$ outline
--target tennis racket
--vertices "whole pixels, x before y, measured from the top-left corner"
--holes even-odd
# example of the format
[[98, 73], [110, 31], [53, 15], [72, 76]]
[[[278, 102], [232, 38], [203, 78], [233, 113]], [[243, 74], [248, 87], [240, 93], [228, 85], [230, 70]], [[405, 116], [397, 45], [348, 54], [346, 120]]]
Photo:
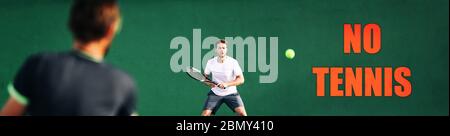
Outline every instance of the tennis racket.
[[218, 83], [213, 81], [210, 79], [199, 70], [193, 67], [189, 67], [188, 66], [187, 71], [186, 73], [192, 78], [198, 81], [205, 83], [211, 83], [215, 85], [218, 85]]

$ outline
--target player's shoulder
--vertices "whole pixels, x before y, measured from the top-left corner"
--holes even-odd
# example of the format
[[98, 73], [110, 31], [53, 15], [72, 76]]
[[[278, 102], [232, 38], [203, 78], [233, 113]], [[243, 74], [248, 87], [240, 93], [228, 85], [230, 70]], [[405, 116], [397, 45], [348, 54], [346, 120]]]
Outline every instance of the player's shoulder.
[[68, 57], [69, 56], [69, 52], [40, 52], [38, 53], [34, 53], [27, 57], [26, 62], [27, 63], [38, 63], [42, 62], [49, 61], [57, 59], [64, 59]]
[[104, 65], [108, 68], [107, 69], [111, 75], [113, 79], [119, 82], [119, 83], [123, 83], [127, 85], [128, 86], [130, 86], [134, 87], [134, 81], [132, 77], [126, 72], [121, 69], [118, 68], [113, 66], [114, 65], [108, 64], [105, 63]]
[[211, 63], [215, 61], [216, 59], [217, 61], [217, 56], [214, 56], [216, 57], [210, 58], [207, 62], [207, 63]]
[[234, 63], [238, 63], [238, 61], [232, 57], [228, 56], [227, 55], [227, 59], [231, 62]]

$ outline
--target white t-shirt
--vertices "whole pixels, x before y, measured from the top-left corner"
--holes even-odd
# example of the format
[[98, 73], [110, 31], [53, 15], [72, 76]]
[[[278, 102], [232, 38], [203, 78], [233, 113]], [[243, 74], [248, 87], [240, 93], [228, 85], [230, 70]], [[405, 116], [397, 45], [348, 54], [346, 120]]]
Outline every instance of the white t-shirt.
[[[230, 82], [236, 79], [236, 76], [241, 75], [243, 74], [241, 69], [237, 60], [236, 60], [231, 57], [226, 56], [223, 63], [219, 63], [218, 61], [218, 57], [215, 57], [209, 60], [208, 61], [205, 68], [204, 73], [208, 75], [212, 74], [212, 80], [218, 83]], [[227, 89], [222, 89], [218, 87], [215, 87], [211, 89], [215, 94], [219, 96], [223, 96], [235, 93], [237, 93], [237, 91], [236, 86], [229, 86], [225, 88]]]

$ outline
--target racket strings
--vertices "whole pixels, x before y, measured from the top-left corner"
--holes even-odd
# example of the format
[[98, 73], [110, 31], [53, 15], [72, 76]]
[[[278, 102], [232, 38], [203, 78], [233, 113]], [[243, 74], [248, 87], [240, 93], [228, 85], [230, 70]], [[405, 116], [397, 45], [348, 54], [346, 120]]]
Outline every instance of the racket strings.
[[205, 81], [206, 79], [204, 75], [199, 71], [194, 69], [188, 69], [187, 73], [193, 78], [194, 78], [201, 81]]

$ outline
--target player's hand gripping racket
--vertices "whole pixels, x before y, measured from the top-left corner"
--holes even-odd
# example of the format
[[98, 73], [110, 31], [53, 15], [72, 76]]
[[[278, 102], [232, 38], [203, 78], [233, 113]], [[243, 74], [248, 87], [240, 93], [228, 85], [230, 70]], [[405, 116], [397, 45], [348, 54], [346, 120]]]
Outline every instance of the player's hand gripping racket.
[[[188, 66], [187, 71], [186, 73], [192, 78], [201, 82], [206, 83], [211, 83], [217, 86], [218, 84], [218, 83], [211, 80], [209, 78], [203, 74], [202, 73], [201, 71], [193, 67], [189, 67]], [[225, 89], [224, 87], [223, 89]]]

